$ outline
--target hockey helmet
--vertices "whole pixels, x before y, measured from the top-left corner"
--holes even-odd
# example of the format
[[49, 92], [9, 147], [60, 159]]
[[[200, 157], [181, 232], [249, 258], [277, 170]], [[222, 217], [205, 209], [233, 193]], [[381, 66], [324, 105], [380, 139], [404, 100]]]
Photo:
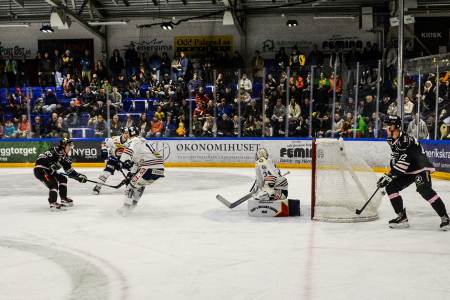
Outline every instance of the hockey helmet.
[[137, 136], [140, 134], [140, 131], [138, 127], [134, 125], [129, 127], [128, 128], [129, 135], [130, 137]]
[[129, 131], [127, 127], [123, 126], [120, 128], [120, 133], [122, 134]]
[[68, 145], [71, 145], [69, 146], [73, 147], [73, 141], [69, 138], [65, 137], [61, 139], [60, 142], [59, 146], [62, 148], [64, 148]]
[[258, 149], [255, 155], [255, 161], [256, 161], [263, 157], [266, 159], [268, 158], [268, 153], [266, 149], [262, 148], [261, 148], [259, 149]]
[[395, 125], [396, 130], [397, 128], [400, 129], [401, 127], [401, 118], [399, 116], [395, 115], [391, 115], [384, 119], [384, 124], [389, 126], [394, 125]]

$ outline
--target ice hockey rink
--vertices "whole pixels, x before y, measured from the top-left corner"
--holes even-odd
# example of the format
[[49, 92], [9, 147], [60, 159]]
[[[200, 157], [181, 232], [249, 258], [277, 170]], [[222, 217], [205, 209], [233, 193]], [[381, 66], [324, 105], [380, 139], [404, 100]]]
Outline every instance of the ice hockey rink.
[[[117, 190], [104, 187], [100, 196], [91, 195], [92, 183], [81, 184], [69, 179], [69, 195], [76, 204], [64, 212], [50, 212], [47, 201], [48, 191], [34, 176], [31, 168], [0, 170], [0, 299], [209, 299], [282, 299], [448, 299], [450, 291], [450, 233], [439, 230], [440, 220], [427, 202], [410, 186], [403, 194], [409, 216], [410, 228], [393, 230], [386, 225], [395, 215], [386, 195], [379, 210], [380, 219], [374, 222], [345, 224], [310, 221], [311, 171], [290, 169], [289, 182], [289, 199], [300, 199], [303, 216], [280, 218], [256, 218], [248, 216], [246, 202], [231, 211], [214, 198], [219, 194], [234, 201], [247, 193], [254, 180], [254, 169], [212, 168], [166, 168], [166, 177], [149, 186], [134, 213], [125, 219], [114, 212], [123, 204], [124, 188]], [[450, 209], [449, 182], [434, 179], [433, 186]], [[94, 181], [102, 169], [76, 169]], [[115, 185], [123, 179], [118, 173], [107, 182]]]

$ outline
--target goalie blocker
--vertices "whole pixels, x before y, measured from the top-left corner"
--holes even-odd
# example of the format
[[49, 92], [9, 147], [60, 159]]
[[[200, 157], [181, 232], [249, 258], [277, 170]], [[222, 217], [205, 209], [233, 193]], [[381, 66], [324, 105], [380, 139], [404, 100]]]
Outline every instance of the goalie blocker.
[[276, 217], [297, 216], [301, 216], [300, 204], [300, 200], [293, 199], [289, 199], [273, 201], [261, 201], [250, 199], [248, 202], [248, 215], [255, 217]]

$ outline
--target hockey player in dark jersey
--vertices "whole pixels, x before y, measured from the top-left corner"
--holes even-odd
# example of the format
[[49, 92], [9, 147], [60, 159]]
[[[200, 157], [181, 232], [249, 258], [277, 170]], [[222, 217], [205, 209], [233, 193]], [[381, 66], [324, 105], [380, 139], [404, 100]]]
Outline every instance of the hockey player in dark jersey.
[[436, 171], [431, 163], [430, 163], [419, 141], [405, 132], [401, 130], [401, 118], [398, 116], [390, 116], [384, 120], [388, 136], [387, 140], [392, 151], [391, 168], [390, 172], [379, 179], [377, 185], [382, 188], [385, 187], [390, 200], [393, 207], [398, 216], [388, 222], [391, 228], [409, 228], [406, 210], [403, 206], [403, 200], [399, 193], [413, 183], [416, 183], [416, 191], [426, 200], [430, 203], [433, 208], [441, 218], [441, 222], [440, 227], [444, 230], [450, 230], [449, 217], [446, 211], [446, 208], [442, 200], [432, 188], [431, 178], [430, 174]]
[[[75, 171], [72, 167], [72, 162], [68, 154], [73, 146], [72, 140], [68, 138], [61, 138], [59, 147], [54, 147], [44, 152], [39, 155], [34, 168], [34, 175], [39, 180], [49, 189], [49, 202], [51, 211], [57, 211], [66, 210], [66, 206], [73, 206], [73, 202], [67, 195], [67, 178], [64, 176], [57, 173], [58, 170], [62, 167], [65, 171], [68, 174], [82, 183], [86, 183], [86, 176]], [[61, 204], [57, 204], [57, 195], [58, 189], [61, 200]]]

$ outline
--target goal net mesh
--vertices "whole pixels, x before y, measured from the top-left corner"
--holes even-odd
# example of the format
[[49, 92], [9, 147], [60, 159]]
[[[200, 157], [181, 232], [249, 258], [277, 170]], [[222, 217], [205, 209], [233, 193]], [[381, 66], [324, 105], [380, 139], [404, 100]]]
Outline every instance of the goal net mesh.
[[315, 190], [315, 202], [312, 208], [314, 215], [313, 220], [336, 222], [357, 222], [370, 221], [378, 219], [378, 215], [377, 210], [381, 203], [382, 196], [381, 191], [378, 191], [371, 201], [360, 215], [355, 214], [357, 209], [361, 209], [376, 189], [377, 176], [364, 160], [359, 157], [343, 140], [329, 139], [320, 139], [316, 141], [316, 148], [315, 175], [313, 179], [313, 187]]

